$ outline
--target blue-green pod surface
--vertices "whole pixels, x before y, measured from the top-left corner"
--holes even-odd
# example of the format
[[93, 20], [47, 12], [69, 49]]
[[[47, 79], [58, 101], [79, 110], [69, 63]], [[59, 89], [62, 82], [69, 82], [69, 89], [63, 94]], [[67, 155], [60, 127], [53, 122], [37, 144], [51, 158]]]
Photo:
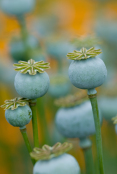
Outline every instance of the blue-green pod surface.
[[35, 0], [1, 0], [0, 2], [0, 6], [3, 12], [4, 12], [9, 15], [21, 15], [29, 12], [32, 11], [35, 5]]
[[115, 131], [117, 135], [117, 124], [115, 124]]
[[55, 157], [49, 160], [43, 160], [37, 161], [35, 165], [33, 170], [33, 174], [80, 174], [80, 168], [78, 163], [74, 157], [68, 154], [64, 154], [62, 155], [61, 155], [57, 157]]
[[41, 16], [37, 18], [34, 22], [33, 27], [34, 31], [38, 32], [40, 37], [48, 39], [47, 38], [47, 37], [54, 34], [58, 28], [58, 21], [57, 17], [53, 14], [51, 15]]
[[102, 116], [106, 119], [104, 120], [111, 121], [113, 120], [111, 119], [117, 115], [117, 98], [113, 97], [101, 97], [99, 100], [99, 106], [101, 110]]
[[71, 82], [75, 87], [82, 89], [90, 89], [95, 88], [103, 84], [107, 76], [107, 70], [105, 65], [103, 61], [99, 58], [95, 57], [96, 58], [90, 58], [82, 60], [73, 60], [70, 65], [68, 74]]
[[70, 91], [71, 87], [71, 83], [70, 83], [68, 78], [65, 74], [59, 73], [58, 74], [52, 75], [50, 78], [50, 84], [49, 91], [50, 95], [57, 98], [67, 95]]
[[11, 124], [13, 126], [18, 127], [22, 127], [26, 125], [31, 121], [32, 117], [32, 112], [29, 106], [27, 105], [23, 106], [19, 106], [17, 109], [11, 110], [12, 109], [7, 109], [5, 112], [5, 117], [9, 124]]
[[[55, 120], [56, 125], [60, 133], [64, 136], [68, 138], [84, 138], [93, 134], [95, 134], [95, 127], [93, 115], [92, 108], [90, 102], [91, 101], [87, 101], [79, 105], [73, 107], [65, 108], [61, 108], [57, 111], [56, 115]], [[102, 118], [100, 115], [100, 121], [102, 124]]]
[[[11, 56], [15, 61], [16, 62], [20, 60], [26, 60], [26, 56], [25, 51], [26, 51], [25, 49], [25, 45], [24, 45], [22, 40], [18, 39], [15, 39], [11, 41], [10, 46], [10, 54]], [[27, 43], [31, 50], [33, 50], [37, 48], [38, 48], [39, 43], [37, 39], [35, 37], [31, 36], [29, 36], [27, 40]]]
[[117, 44], [117, 38], [116, 40], [117, 36], [117, 32], [116, 27], [117, 29], [117, 24], [116, 20], [111, 20], [101, 19], [103, 20], [98, 20], [97, 23], [96, 28], [96, 32], [98, 36], [99, 37], [103, 40], [110, 44]]
[[51, 57], [52, 55], [52, 58], [56, 59], [60, 60], [58, 59], [64, 59], [62, 58], [67, 56], [65, 55], [69, 52], [67, 51], [72, 51], [76, 48], [71, 44], [67, 42], [63, 41], [58, 40], [60, 41], [51, 42], [47, 43], [47, 52]]
[[52, 94], [52, 96], [57, 98], [60, 97], [67, 95], [70, 91], [71, 87], [72, 86], [68, 83], [64, 83], [66, 84], [51, 84], [49, 88], [49, 92], [51, 96]]
[[38, 71], [36, 75], [29, 75], [28, 73], [24, 74], [23, 74], [19, 72], [18, 72], [15, 77], [14, 85], [17, 92], [21, 97], [31, 99], [35, 99], [43, 96], [48, 90], [50, 82], [48, 74], [46, 72], [42, 73], [38, 73]]

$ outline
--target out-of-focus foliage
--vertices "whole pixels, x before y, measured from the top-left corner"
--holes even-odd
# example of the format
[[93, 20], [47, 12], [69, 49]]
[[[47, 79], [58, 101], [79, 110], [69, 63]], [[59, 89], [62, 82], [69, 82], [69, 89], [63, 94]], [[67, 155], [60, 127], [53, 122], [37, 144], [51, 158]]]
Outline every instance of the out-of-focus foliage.
[[[51, 71], [50, 75], [63, 74], [67, 75], [68, 64], [71, 63], [67, 61], [66, 54], [80, 48], [79, 44], [77, 48], [69, 42], [72, 38], [76, 38], [81, 35], [86, 36], [94, 33], [101, 41], [101, 45], [91, 45], [102, 49], [103, 55], [102, 57], [106, 64], [108, 71], [108, 76], [106, 84], [100, 89], [97, 91], [102, 95], [107, 88], [114, 93], [113, 96], [117, 96], [117, 91], [113, 89], [117, 84], [117, 48], [117, 2], [113, 0], [110, 2], [106, 0], [99, 1], [85, 0], [49, 0], [51, 1], [43, 0], [37, 0], [35, 9], [33, 13], [26, 15], [27, 28], [31, 37], [32, 35], [37, 39], [32, 39], [28, 43], [32, 48], [35, 61], [43, 59], [46, 61], [51, 62]], [[13, 84], [15, 73], [12, 66], [14, 62], [24, 58], [22, 54], [24, 48], [21, 40], [17, 42], [11, 42], [14, 36], [19, 38], [20, 30], [19, 25], [15, 17], [11, 17], [0, 11], [0, 19], [1, 23], [0, 30], [0, 105], [2, 105], [4, 100], [14, 98], [16, 95]], [[25, 146], [19, 130], [9, 125], [5, 119], [4, 110], [0, 108], [1, 117], [0, 124], [0, 172], [6, 174], [19, 174], [23, 173], [28, 174], [32, 174], [32, 166]], [[42, 101], [37, 105], [40, 110], [38, 113], [39, 137], [40, 146], [47, 142], [52, 145], [59, 141], [63, 142], [64, 139], [57, 131], [54, 124], [54, 119], [57, 108], [54, 104], [54, 98], [76, 91], [75, 87], [69, 88], [71, 84], [70, 81], [65, 84], [65, 88], [56, 85], [52, 86], [52, 93], [49, 91]], [[114, 125], [108, 121], [104, 121], [102, 127], [102, 134], [104, 155], [105, 169], [106, 174], [117, 174], [117, 155], [116, 146], [117, 136], [115, 133]], [[84, 170], [85, 166], [83, 154], [78, 144], [78, 139], [68, 139], [68, 141], [73, 143], [74, 147], [70, 152], [78, 161], [83, 173], [84, 174]], [[110, 115], [109, 112], [114, 111], [113, 107], [116, 108], [116, 104], [112, 96], [109, 100], [106, 95], [106, 102], [103, 101], [103, 109]], [[31, 122], [27, 127], [30, 142], [33, 146], [32, 139], [32, 127]], [[48, 132], [50, 135], [50, 140], [45, 133], [46, 126], [42, 126], [42, 121], [44, 125], [47, 122]], [[91, 139], [93, 143], [93, 154], [95, 160], [95, 141], [94, 136]], [[46, 116], [46, 122], [43, 119], [44, 112]], [[107, 112], [107, 106], [110, 111]], [[15, 55], [18, 50], [17, 56]], [[14, 58], [13, 53], [16, 57]]]

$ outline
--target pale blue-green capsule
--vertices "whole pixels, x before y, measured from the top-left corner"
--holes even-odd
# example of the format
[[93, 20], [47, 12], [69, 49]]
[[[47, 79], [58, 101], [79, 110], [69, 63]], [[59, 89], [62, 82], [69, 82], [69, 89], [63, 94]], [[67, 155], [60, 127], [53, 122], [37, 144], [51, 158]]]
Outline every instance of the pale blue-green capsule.
[[29, 12], [32, 11], [35, 5], [35, 0], [1, 0], [0, 2], [0, 6], [2, 11], [9, 15], [21, 15]]
[[52, 58], [59, 60], [59, 59], [63, 59], [63, 57], [65, 57], [68, 52], [71, 51], [71, 52], [76, 48], [71, 44], [67, 42], [63, 41], [58, 40], [60, 41], [50, 42], [49, 42], [45, 45], [47, 45], [47, 52], [51, 57], [52, 55]]
[[43, 160], [37, 161], [37, 162], [34, 167], [33, 172], [33, 174], [80, 174], [80, 168], [78, 163], [74, 157], [70, 155], [65, 153], [66, 154], [61, 155], [57, 157], [55, 157], [49, 160]]
[[[26, 53], [25, 55], [26, 50], [24, 44], [22, 40], [16, 38], [16, 39], [13, 40], [12, 38], [12, 41], [11, 41], [9, 46], [10, 48], [10, 54], [12, 58], [13, 58], [15, 62], [22, 60], [25, 61], [26, 59]], [[38, 39], [37, 39], [33, 36], [29, 36], [27, 40], [28, 47], [33, 50], [38, 48], [39, 44]]]
[[70, 83], [66, 82], [68, 83], [62, 83], [64, 84], [60, 83], [62, 84], [50, 84], [49, 91], [50, 95], [52, 95], [52, 96], [57, 98], [62, 97], [66, 95], [70, 92], [71, 87]]
[[[65, 108], [61, 108], [57, 111], [56, 115], [55, 120], [56, 125], [59, 131], [64, 137], [71, 138], [84, 138], [91, 135], [95, 134], [95, 127], [94, 120], [93, 116], [92, 109], [90, 102], [91, 101], [87, 101], [79, 105], [73, 107]], [[100, 114], [100, 121], [102, 124], [102, 118]]]
[[48, 74], [46, 72], [42, 73], [38, 73], [38, 71], [36, 75], [29, 75], [28, 73], [24, 74], [23, 74], [19, 72], [18, 72], [15, 77], [14, 85], [17, 92], [21, 97], [29, 99], [35, 99], [41, 97], [46, 94], [46, 93], [48, 90], [50, 82]]
[[117, 115], [117, 98], [113, 97], [101, 97], [99, 100], [99, 106], [101, 110], [102, 114], [102, 116], [106, 119], [104, 120], [111, 121], [113, 120], [111, 119]]
[[69, 78], [72, 84], [76, 87], [82, 89], [90, 89], [95, 88], [103, 84], [106, 79], [107, 75], [107, 70], [105, 65], [103, 61], [99, 58], [95, 57], [96, 58], [90, 58], [82, 60], [73, 60], [70, 65], [68, 75], [69, 73]]
[[117, 135], [117, 124], [115, 124], [115, 131]]
[[27, 105], [23, 106], [19, 106], [17, 109], [11, 110], [12, 109], [7, 109], [5, 112], [5, 117], [9, 124], [11, 124], [13, 126], [18, 127], [22, 127], [26, 125], [31, 121], [32, 117], [32, 112], [29, 106]]

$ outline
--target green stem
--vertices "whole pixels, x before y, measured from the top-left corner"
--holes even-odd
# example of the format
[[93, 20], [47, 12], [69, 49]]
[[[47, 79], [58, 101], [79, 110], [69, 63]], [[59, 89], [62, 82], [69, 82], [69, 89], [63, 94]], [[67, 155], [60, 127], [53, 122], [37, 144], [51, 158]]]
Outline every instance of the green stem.
[[92, 107], [93, 114], [94, 118], [96, 133], [96, 142], [97, 150], [97, 154], [99, 169], [100, 174], [104, 174], [103, 159], [102, 145], [101, 130], [99, 115], [97, 100], [97, 91], [94, 89], [90, 89], [89, 91], [88, 89], [88, 94]]
[[42, 144], [49, 144], [50, 142], [50, 137], [48, 127], [45, 113], [44, 104], [44, 97], [42, 98], [43, 97], [37, 99], [37, 109], [39, 117], [41, 124], [40, 123], [41, 128], [42, 136], [43, 137]]
[[86, 170], [86, 174], [94, 174], [93, 167], [93, 163], [92, 150], [91, 148], [86, 148], [88, 149], [83, 149], [85, 160]]
[[62, 62], [61, 58], [58, 58], [58, 72], [61, 73], [62, 71]]
[[94, 165], [92, 153], [92, 144], [91, 140], [87, 138], [82, 138], [84, 139], [80, 139], [80, 144], [79, 144], [83, 151], [85, 160], [86, 172], [86, 174], [94, 174]]
[[31, 56], [31, 49], [28, 43], [28, 36], [29, 38], [28, 32], [26, 26], [25, 18], [24, 15], [19, 15], [21, 16], [17, 16], [17, 19], [19, 23], [21, 31], [22, 40], [24, 45], [25, 51], [26, 60], [29, 60]]
[[[27, 134], [26, 127], [25, 126], [21, 128], [20, 127], [20, 131], [22, 135], [26, 146], [29, 153], [29, 155], [32, 151], [31, 145], [30, 145]], [[31, 158], [33, 165], [35, 164], [35, 160]]]
[[36, 108], [36, 100], [31, 100], [30, 103], [29, 102], [32, 112], [32, 121], [33, 133], [34, 145], [35, 147], [39, 147], [39, 143], [38, 134], [38, 126], [37, 121]]

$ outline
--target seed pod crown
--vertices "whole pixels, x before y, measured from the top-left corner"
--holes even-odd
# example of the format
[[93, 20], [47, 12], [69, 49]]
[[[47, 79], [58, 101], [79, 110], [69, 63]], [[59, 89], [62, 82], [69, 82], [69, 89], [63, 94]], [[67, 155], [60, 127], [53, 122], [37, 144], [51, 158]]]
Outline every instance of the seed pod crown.
[[100, 44], [101, 42], [96, 36], [92, 35], [88, 35], [86, 36], [78, 36], [77, 38], [73, 38], [71, 41], [71, 43], [75, 45], [77, 48], [81, 48], [84, 47], [89, 48], [93, 46], [94, 45]]
[[67, 55], [68, 59], [75, 60], [81, 60], [91, 58], [93, 58], [98, 55], [102, 53], [101, 50], [102, 49], [96, 49], [93, 47], [91, 47], [91, 48], [87, 50], [87, 49], [83, 47], [80, 51], [73, 50], [75, 51], [72, 53], [68, 53]]
[[55, 100], [54, 104], [55, 102], [55, 105], [62, 107], [72, 107], [80, 104], [86, 100], [87, 100], [87, 93], [84, 91], [81, 92], [81, 91], [73, 95], [69, 95], [65, 97], [62, 97], [56, 100]]
[[28, 104], [28, 99], [20, 98], [13, 98], [15, 99], [7, 100], [6, 100], [4, 105], [3, 105], [0, 107], [5, 108], [5, 110], [9, 109], [13, 110], [18, 108], [20, 106], [24, 106]]
[[117, 124], [117, 116], [116, 116], [112, 118], [113, 123], [116, 124]]
[[65, 76], [62, 74], [59, 74], [52, 76], [50, 80], [51, 84], [55, 85], [59, 84], [57, 85], [61, 84], [64, 84], [70, 81], [69, 80], [66, 76]]
[[51, 67], [48, 65], [51, 65], [47, 62], [42, 61], [36, 62], [32, 59], [31, 59], [29, 60], [27, 61], [29, 62], [23, 61], [19, 61], [18, 63], [20, 64], [14, 64], [15, 67], [18, 67], [14, 70], [19, 71], [24, 74], [29, 73], [31, 75], [36, 75], [37, 72], [42, 73], [46, 72], [45, 71], [45, 69], [49, 69]]
[[37, 148], [37, 147], [32, 150], [34, 151], [30, 153], [30, 155], [33, 159], [38, 160], [48, 160], [54, 157], [56, 157], [63, 154], [64, 153], [65, 153], [71, 149], [72, 148], [72, 144], [67, 142], [66, 142], [62, 144], [60, 143], [56, 143], [53, 147], [46, 145], [45, 145], [41, 148]]

